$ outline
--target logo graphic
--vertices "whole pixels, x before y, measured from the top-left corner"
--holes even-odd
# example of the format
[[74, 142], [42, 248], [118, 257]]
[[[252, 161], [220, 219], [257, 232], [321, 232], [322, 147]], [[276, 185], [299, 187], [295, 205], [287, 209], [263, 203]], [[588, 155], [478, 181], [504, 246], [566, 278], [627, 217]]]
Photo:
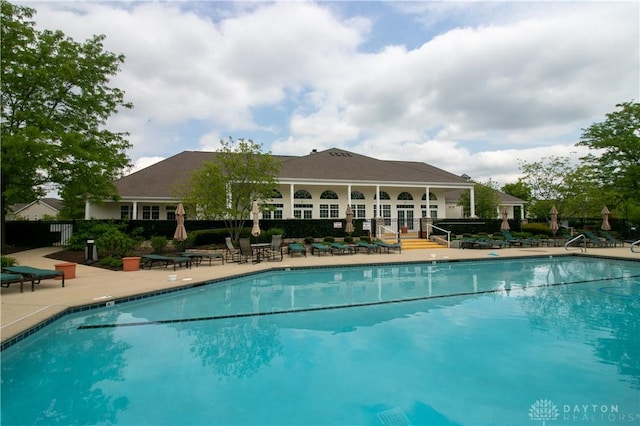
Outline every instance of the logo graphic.
[[559, 416], [559, 412], [556, 405], [552, 401], [544, 399], [540, 399], [532, 404], [529, 410], [529, 416], [531, 420], [542, 420], [542, 426], [545, 426], [547, 420], [556, 420]]

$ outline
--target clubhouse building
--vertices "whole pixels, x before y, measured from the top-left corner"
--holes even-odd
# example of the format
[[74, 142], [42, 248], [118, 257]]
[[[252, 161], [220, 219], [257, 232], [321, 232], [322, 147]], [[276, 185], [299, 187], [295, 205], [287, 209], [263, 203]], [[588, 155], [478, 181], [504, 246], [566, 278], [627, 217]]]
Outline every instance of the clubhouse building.
[[[419, 229], [421, 220], [464, 218], [463, 209], [458, 204], [459, 195], [466, 190], [470, 190], [471, 208], [470, 216], [474, 217], [474, 184], [465, 176], [458, 176], [425, 163], [412, 161], [381, 160], [336, 148], [313, 152], [303, 156], [273, 156], [281, 162], [275, 198], [262, 201], [269, 209], [261, 214], [263, 219], [342, 219], [349, 204], [356, 219], [383, 218], [386, 226], [398, 230], [402, 227], [410, 230]], [[177, 204], [182, 200], [175, 198], [174, 187], [191, 171], [201, 168], [204, 162], [211, 161], [217, 154], [213, 152], [185, 151], [122, 178], [115, 182], [120, 197], [119, 201], [105, 201], [99, 204], [86, 204], [85, 219], [173, 220]], [[522, 200], [498, 191], [501, 207], [506, 207], [509, 219], [524, 212]]]

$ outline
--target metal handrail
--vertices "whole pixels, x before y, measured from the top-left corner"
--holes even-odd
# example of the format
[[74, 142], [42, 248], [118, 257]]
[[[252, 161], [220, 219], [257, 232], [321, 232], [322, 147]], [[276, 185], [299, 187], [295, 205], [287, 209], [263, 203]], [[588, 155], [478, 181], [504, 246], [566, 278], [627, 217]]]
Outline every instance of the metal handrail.
[[396, 231], [391, 228], [384, 225], [379, 225], [379, 230], [380, 230], [379, 234], [385, 233], [391, 233], [396, 235], [396, 242], [400, 242], [399, 232]]
[[635, 253], [639, 253], [640, 251], [640, 250], [635, 250], [634, 248], [640, 247], [640, 240], [636, 240], [638, 241], [633, 242], [630, 247], [631, 251]]
[[447, 233], [447, 247], [450, 248], [451, 246], [451, 231], [442, 228], [432, 224], [426, 224], [428, 228], [434, 228]]
[[581, 251], [582, 252], [586, 253], [587, 249], [587, 243], [585, 234], [581, 234], [568, 241], [564, 246], [565, 250], [570, 250], [569, 246], [574, 242], [580, 239], [581, 237], [583, 240], [584, 245], [583, 247], [579, 247]]

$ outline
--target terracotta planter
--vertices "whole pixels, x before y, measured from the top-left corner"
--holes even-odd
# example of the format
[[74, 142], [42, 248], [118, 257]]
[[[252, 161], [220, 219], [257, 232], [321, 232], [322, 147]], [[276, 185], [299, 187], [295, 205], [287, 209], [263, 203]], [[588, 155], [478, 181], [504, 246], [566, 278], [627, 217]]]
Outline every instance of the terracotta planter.
[[140, 262], [141, 258], [139, 257], [124, 257], [122, 258], [123, 264], [123, 271], [138, 271], [140, 268]]
[[[64, 274], [65, 281], [66, 280], [75, 278], [76, 274], [76, 263], [58, 263], [60, 264], [55, 264], [55, 270], [62, 271]], [[54, 279], [61, 280], [62, 280], [62, 277], [57, 277]]]
[[408, 232], [408, 227], [401, 227], [401, 233], [403, 233], [403, 234]]

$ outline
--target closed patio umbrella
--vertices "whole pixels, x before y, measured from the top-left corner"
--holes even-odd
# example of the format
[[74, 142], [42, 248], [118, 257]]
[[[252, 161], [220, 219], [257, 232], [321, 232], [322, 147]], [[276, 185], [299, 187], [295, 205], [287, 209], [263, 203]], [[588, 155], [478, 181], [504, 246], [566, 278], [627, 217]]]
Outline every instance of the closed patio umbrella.
[[605, 205], [601, 212], [603, 219], [601, 227], [602, 230], [607, 231], [611, 230], [611, 226], [609, 222], [609, 218], [610, 212], [606, 206]]
[[346, 220], [345, 231], [348, 235], [354, 232], [353, 221], [353, 213], [351, 208], [348, 204], [346, 211], [345, 216], [346, 214]]
[[555, 236], [559, 229], [558, 218], [558, 211], [554, 205], [550, 211], [551, 218], [550, 223], [550, 231], [551, 229], [553, 235]]
[[253, 225], [251, 233], [253, 236], [257, 238], [261, 233], [260, 227], [259, 224], [259, 211], [258, 200], [254, 201], [253, 200], [252, 211]]
[[187, 239], [187, 233], [186, 229], [184, 225], [185, 215], [185, 211], [182, 203], [179, 203], [176, 209], [175, 213], [177, 225], [174, 235], [174, 239], [178, 241], [183, 242]]
[[507, 207], [505, 206], [503, 206], [501, 211], [502, 221], [500, 229], [503, 230], [510, 230], [510, 226], [508, 222], [508, 216]]

